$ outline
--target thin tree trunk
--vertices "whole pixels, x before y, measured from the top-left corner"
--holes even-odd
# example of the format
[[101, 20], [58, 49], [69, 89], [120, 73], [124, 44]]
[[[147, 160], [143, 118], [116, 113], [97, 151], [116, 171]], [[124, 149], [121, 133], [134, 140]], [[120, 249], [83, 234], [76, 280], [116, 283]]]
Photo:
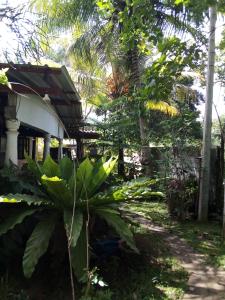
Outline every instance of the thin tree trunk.
[[125, 174], [124, 157], [124, 149], [122, 145], [121, 146], [122, 142], [121, 140], [120, 142], [121, 144], [119, 145], [118, 154], [118, 175], [122, 176], [125, 180], [126, 175]]
[[[140, 103], [139, 112], [139, 128], [141, 144], [141, 158], [142, 170], [145, 175], [151, 175], [151, 171], [150, 162], [151, 164], [150, 155], [150, 149], [148, 139], [148, 126], [146, 120], [143, 115], [142, 110], [141, 104]], [[131, 86], [134, 90], [138, 90], [141, 86], [141, 78], [140, 63], [140, 59], [137, 46], [136, 43], [130, 53], [131, 67], [130, 65], [131, 74], [130, 78]]]
[[213, 94], [214, 77], [215, 55], [215, 28], [217, 16], [215, 7], [210, 7], [210, 32], [209, 39], [208, 60], [207, 83], [207, 87], [205, 109], [204, 124], [203, 137], [202, 160], [202, 165], [200, 181], [200, 194], [199, 198], [198, 221], [206, 221], [208, 217], [209, 190], [210, 178], [210, 161], [211, 139], [212, 112]]

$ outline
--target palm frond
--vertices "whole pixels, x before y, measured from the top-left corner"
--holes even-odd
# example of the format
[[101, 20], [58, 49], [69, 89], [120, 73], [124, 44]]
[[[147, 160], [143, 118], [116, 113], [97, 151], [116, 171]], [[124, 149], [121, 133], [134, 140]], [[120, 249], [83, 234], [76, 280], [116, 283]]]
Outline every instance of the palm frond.
[[177, 116], [179, 113], [179, 111], [175, 107], [168, 104], [167, 102], [163, 101], [154, 101], [150, 100], [145, 103], [147, 109], [152, 110], [159, 111], [169, 115], [173, 117], [173, 116]]

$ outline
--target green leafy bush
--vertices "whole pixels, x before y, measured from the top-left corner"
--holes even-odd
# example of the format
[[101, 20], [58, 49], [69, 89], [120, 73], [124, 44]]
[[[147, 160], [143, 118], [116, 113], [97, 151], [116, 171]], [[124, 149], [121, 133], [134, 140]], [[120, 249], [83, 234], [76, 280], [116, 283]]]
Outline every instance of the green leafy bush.
[[107, 203], [107, 201], [111, 201], [112, 199], [116, 202], [124, 201], [124, 199], [129, 200], [147, 201], [156, 200], [161, 200], [165, 198], [165, 196], [162, 192], [156, 191], [155, 190], [158, 181], [157, 179], [153, 179], [143, 177], [136, 179], [126, 182], [123, 185], [119, 186], [113, 187], [106, 192], [99, 193], [95, 202], [95, 197], [93, 197], [91, 201], [93, 203]]
[[28, 168], [36, 178], [40, 188], [38, 192], [32, 195], [24, 194], [10, 194], [0, 197], [1, 205], [10, 204], [16, 208], [13, 214], [4, 220], [0, 225], [0, 234], [3, 235], [12, 230], [17, 229], [17, 226], [31, 216], [36, 219], [36, 224], [27, 241], [23, 257], [23, 268], [24, 274], [27, 278], [31, 277], [39, 260], [48, 249], [50, 240], [57, 226], [64, 227], [73, 269], [76, 276], [79, 280], [83, 280], [86, 275], [87, 261], [88, 233], [88, 227], [89, 215], [95, 215], [105, 220], [134, 251], [138, 251], [134, 243], [132, 233], [121, 217], [116, 207], [111, 205], [119, 202], [129, 200], [130, 198], [118, 194], [112, 195], [103, 199], [102, 194], [98, 194], [98, 191], [114, 167], [117, 159], [111, 158], [106, 161], [102, 159], [93, 164], [87, 157], [77, 168], [66, 156], [57, 164], [49, 156], [41, 166], [27, 156]]

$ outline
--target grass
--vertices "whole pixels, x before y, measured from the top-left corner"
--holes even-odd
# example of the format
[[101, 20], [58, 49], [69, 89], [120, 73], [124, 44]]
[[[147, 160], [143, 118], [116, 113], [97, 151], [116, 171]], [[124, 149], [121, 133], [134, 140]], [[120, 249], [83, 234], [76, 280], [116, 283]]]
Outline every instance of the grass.
[[163, 241], [155, 234], [150, 233], [144, 229], [136, 227], [136, 231], [135, 235], [137, 246], [140, 250], [140, 255], [132, 253], [122, 253], [121, 257], [113, 257], [99, 266], [101, 275], [108, 284], [113, 295], [111, 299], [115, 300], [172, 300], [181, 299], [186, 287], [187, 278], [188, 274], [186, 272], [180, 265], [177, 260], [172, 257]]
[[163, 202], [138, 202], [134, 201], [132, 202], [124, 205], [124, 210], [125, 210], [132, 213], [137, 213], [142, 216], [151, 221], [155, 224], [160, 225], [166, 226], [170, 224], [171, 220], [168, 214], [167, 207], [165, 203]]
[[225, 244], [222, 238], [221, 233], [221, 227], [218, 223], [214, 222], [206, 223], [204, 224], [196, 222], [187, 221], [187, 222], [178, 223], [171, 226], [171, 231], [177, 234], [184, 239], [198, 252], [204, 254], [206, 259], [206, 263], [215, 267], [220, 267], [225, 269]]
[[172, 221], [168, 213], [166, 204], [162, 202], [149, 202], [138, 203], [134, 202], [126, 206], [126, 210], [137, 213], [142, 216], [151, 221], [155, 224], [160, 225], [166, 227], [170, 231], [178, 235], [189, 243], [196, 251], [205, 255], [206, 263], [213, 266], [218, 267], [225, 268], [225, 243], [222, 238], [221, 234], [222, 228], [218, 222], [200, 223], [196, 221], [184, 221], [182, 222]]

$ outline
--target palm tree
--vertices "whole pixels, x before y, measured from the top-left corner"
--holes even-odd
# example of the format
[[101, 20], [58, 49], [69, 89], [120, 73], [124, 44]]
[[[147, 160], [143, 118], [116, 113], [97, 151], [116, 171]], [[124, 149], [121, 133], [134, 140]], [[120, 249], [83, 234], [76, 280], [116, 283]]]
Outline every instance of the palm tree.
[[[143, 55], [139, 52], [140, 45], [144, 42], [156, 44], [166, 35], [176, 31], [181, 32], [188, 32], [196, 37], [197, 33], [186, 16], [188, 15], [189, 11], [182, 3], [178, 5], [160, 0], [152, 1], [130, 1], [129, 4], [125, 1], [112, 0], [107, 2], [103, 1], [99, 1], [97, 6], [95, 1], [89, 0], [78, 1], [74, 0], [63, 2], [59, 0], [53, 0], [44, 2], [40, 0], [36, 0], [33, 5], [39, 12], [43, 12], [46, 16], [42, 20], [51, 32], [73, 30], [80, 27], [85, 29], [80, 37], [74, 41], [69, 50], [78, 57], [83, 56], [85, 60], [92, 61], [93, 53], [98, 53], [98, 62], [106, 64], [110, 63], [113, 75], [117, 73], [115, 70], [123, 61], [129, 77], [130, 94], [134, 96], [138, 94], [142, 84], [141, 74], [144, 65], [142, 61]], [[139, 127], [141, 143], [142, 163], [147, 173], [149, 173], [150, 155], [148, 132], [149, 130], [145, 120], [144, 111], [144, 103], [140, 101], [139, 110]], [[195, 15], [192, 19], [197, 19]], [[167, 111], [167, 105], [164, 110]]]

